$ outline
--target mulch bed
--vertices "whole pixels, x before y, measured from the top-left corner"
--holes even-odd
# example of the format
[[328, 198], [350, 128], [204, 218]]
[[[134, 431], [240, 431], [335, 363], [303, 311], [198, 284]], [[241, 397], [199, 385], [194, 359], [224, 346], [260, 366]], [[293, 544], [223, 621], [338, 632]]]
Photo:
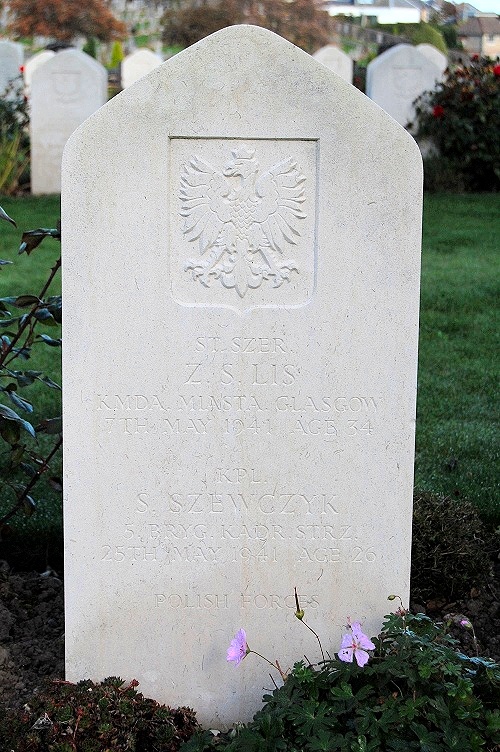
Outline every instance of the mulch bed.
[[[39, 691], [45, 679], [64, 678], [64, 623], [63, 582], [56, 572], [49, 570], [41, 574], [34, 572], [23, 573], [12, 570], [6, 562], [0, 561], [0, 704], [5, 708], [21, 707], [35, 693]], [[481, 589], [473, 589], [466, 599], [447, 603], [433, 599], [424, 604], [412, 604], [415, 609], [427, 612], [429, 616], [440, 620], [451, 615], [447, 620], [451, 621], [450, 631], [460, 642], [463, 651], [471, 655], [476, 655], [472, 632], [460, 626], [458, 615], [467, 617], [474, 626], [478, 642], [479, 655], [500, 662], [500, 587], [497, 567], [496, 574], [485, 582]]]

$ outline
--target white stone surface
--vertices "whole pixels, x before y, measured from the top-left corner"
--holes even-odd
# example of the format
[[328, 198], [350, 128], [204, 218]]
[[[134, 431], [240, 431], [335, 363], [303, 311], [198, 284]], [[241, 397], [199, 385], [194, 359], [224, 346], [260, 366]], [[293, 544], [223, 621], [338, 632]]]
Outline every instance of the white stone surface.
[[442, 79], [442, 71], [434, 62], [412, 45], [400, 44], [389, 49], [370, 62], [367, 67], [366, 94], [404, 127], [412, 121], [415, 113], [413, 105], [414, 100], [426, 90], [433, 90], [437, 81]]
[[440, 70], [442, 75], [448, 66], [448, 57], [444, 54], [433, 45], [426, 43], [421, 43], [416, 46], [416, 49], [423, 54], [437, 66]]
[[26, 91], [29, 92], [31, 86], [31, 82], [34, 71], [49, 60], [54, 57], [55, 53], [50, 50], [43, 50], [30, 58], [26, 63], [24, 67], [24, 79]]
[[148, 74], [157, 67], [161, 65], [163, 61], [161, 57], [147, 48], [141, 48], [126, 56], [122, 62], [121, 67], [121, 83], [123, 89], [127, 88], [141, 78]]
[[65, 564], [67, 678], [116, 676], [139, 679], [142, 692], [168, 703], [194, 706], [202, 722], [212, 727], [248, 719], [260, 707], [263, 688], [270, 685], [268, 665], [251, 655], [237, 668], [226, 662], [226, 649], [238, 628], [246, 628], [250, 646], [287, 668], [303, 656], [320, 659], [315, 639], [294, 617], [294, 586], [308, 618], [330, 653], [337, 651], [347, 616], [360, 620], [369, 634], [377, 634], [392, 591], [408, 598], [416, 377], [422, 162], [414, 139], [366, 97], [286, 40], [255, 26], [232, 26], [178, 54], [110, 102], [83, 125], [67, 143], [63, 165], [65, 478]]
[[3, 96], [11, 82], [17, 82], [22, 90], [22, 78], [20, 69], [23, 64], [24, 54], [23, 48], [21, 44], [12, 42], [7, 40], [0, 40], [0, 96]]
[[353, 72], [353, 62], [350, 57], [335, 45], [329, 44], [317, 51], [313, 56], [316, 60], [324, 65], [348, 82], [352, 84]]
[[70, 49], [58, 53], [33, 72], [31, 84], [31, 116], [30, 121], [31, 143], [31, 189], [33, 194], [48, 194], [61, 192], [61, 162], [63, 149], [68, 138], [80, 124], [107, 101], [107, 73], [104, 67], [88, 55], [78, 50]]

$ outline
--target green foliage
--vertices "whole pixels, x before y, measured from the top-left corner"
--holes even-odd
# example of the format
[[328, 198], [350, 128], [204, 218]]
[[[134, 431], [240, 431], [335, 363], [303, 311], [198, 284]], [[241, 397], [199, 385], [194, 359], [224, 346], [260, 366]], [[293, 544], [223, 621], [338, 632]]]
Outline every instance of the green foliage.
[[407, 38], [411, 44], [416, 45], [424, 43], [431, 44], [443, 53], [447, 53], [447, 46], [441, 30], [434, 25], [423, 22], [417, 24], [407, 23], [383, 24], [374, 24], [375, 27], [398, 36]]
[[475, 507], [467, 501], [428, 493], [416, 494], [414, 499], [412, 553], [412, 575], [411, 584], [412, 600], [417, 601], [443, 597], [448, 601], [469, 596], [471, 588], [483, 586], [491, 569], [491, 556], [495, 549], [494, 541], [482, 522]]
[[95, 37], [91, 36], [87, 40], [83, 48], [83, 52], [84, 52], [95, 59], [97, 59], [97, 41]]
[[422, 22], [414, 25], [414, 30], [407, 30], [406, 33], [408, 34], [412, 44], [416, 45], [425, 43], [432, 45], [442, 52], [446, 54], [447, 50], [447, 44], [441, 30], [430, 24]]
[[27, 103], [23, 93], [22, 80], [10, 82], [5, 92], [0, 92], [0, 193], [7, 195], [14, 194], [23, 183], [27, 183], [29, 179], [29, 139], [27, 127], [28, 123], [28, 116]]
[[413, 615], [400, 611], [386, 617], [380, 637], [374, 638], [376, 654], [364, 668], [334, 659], [314, 666], [298, 662], [282, 687], [265, 696], [263, 709], [257, 713], [251, 723], [214, 739], [210, 732], [197, 735], [180, 749], [184, 752], [205, 752], [216, 749], [220, 752], [427, 752], [494, 752], [500, 743], [500, 667], [486, 659], [468, 657], [457, 651], [454, 640], [438, 625], [422, 614]]
[[469, 191], [500, 191], [500, 140], [498, 136], [500, 129], [500, 68], [487, 59], [474, 61], [468, 66], [449, 70], [444, 81], [437, 84], [434, 91], [426, 92], [416, 100], [416, 138], [429, 138], [448, 166], [452, 165], [459, 179]]
[[115, 40], [112, 45], [109, 64], [109, 68], [114, 69], [118, 68], [124, 58], [124, 54], [123, 45], [121, 41]]
[[[0, 442], [2, 446], [2, 463], [0, 467], [0, 484], [3, 502], [7, 502], [9, 508], [0, 518], [0, 533], [4, 532], [10, 519], [22, 510], [30, 517], [38, 506], [33, 494], [40, 478], [50, 470], [52, 461], [62, 445], [62, 428], [60, 416], [43, 420], [34, 427], [31, 416], [34, 412], [33, 402], [24, 396], [24, 390], [39, 382], [49, 389], [60, 391], [60, 386], [42, 371], [30, 365], [25, 367], [38, 346], [60, 349], [61, 341], [58, 335], [62, 317], [61, 295], [47, 295], [51, 284], [60, 269], [60, 257], [50, 271], [48, 278], [38, 294], [27, 293], [0, 298]], [[23, 233], [19, 253], [30, 255], [48, 237], [60, 240], [60, 229], [39, 229]], [[37, 439], [44, 435], [50, 437], [50, 449], [46, 452], [41, 452], [42, 446]], [[58, 477], [51, 476], [52, 485], [61, 491], [62, 483]], [[0, 219], [15, 224], [4, 210], [0, 208]], [[49, 327], [50, 334], [40, 330]]]
[[134, 680], [126, 687], [121, 679], [110, 677], [98, 685], [88, 680], [74, 684], [67, 682], [52, 682], [21, 711], [4, 711], [0, 718], [0, 738], [5, 746], [1, 749], [14, 749], [18, 752], [121, 752], [177, 752], [182, 742], [190, 738], [198, 726], [194, 713], [188, 708], [173, 709], [146, 698], [135, 689], [138, 683]]
[[463, 48], [462, 42], [459, 40], [457, 32], [458, 28], [455, 24], [445, 24], [436, 26], [441, 33], [448, 48], [449, 49], [462, 50]]

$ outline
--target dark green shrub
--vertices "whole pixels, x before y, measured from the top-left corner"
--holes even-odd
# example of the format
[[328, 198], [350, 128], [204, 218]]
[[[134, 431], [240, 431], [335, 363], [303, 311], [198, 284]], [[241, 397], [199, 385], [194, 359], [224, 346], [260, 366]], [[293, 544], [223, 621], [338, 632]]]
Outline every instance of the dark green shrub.
[[423, 492], [414, 496], [412, 552], [411, 591], [413, 601], [425, 601], [429, 598], [443, 598], [448, 601], [469, 596], [472, 587], [482, 588], [491, 573], [494, 544], [493, 536], [484, 526], [475, 507], [467, 501]]
[[0, 730], [1, 750], [20, 752], [112, 752], [177, 752], [182, 742], [188, 740], [199, 727], [192, 710], [185, 708], [171, 709], [143, 696], [136, 691], [137, 681], [125, 686], [121, 679], [110, 677], [98, 685], [88, 680], [74, 684], [67, 682], [52, 682], [21, 711], [3, 713], [0, 717]]
[[[30, 361], [38, 346], [47, 347], [54, 351], [61, 347], [60, 328], [62, 317], [62, 300], [60, 295], [48, 295], [49, 289], [61, 266], [60, 257], [50, 271], [41, 291], [0, 298], [0, 489], [1, 493], [0, 538], [7, 528], [8, 521], [21, 510], [30, 516], [37, 507], [34, 490], [43, 474], [49, 477], [52, 486], [61, 491], [62, 481], [56, 476], [50, 477], [51, 462], [62, 446], [62, 419], [60, 414], [56, 417], [44, 417], [37, 425], [33, 425], [34, 404], [23, 393], [36, 382], [59, 392], [61, 387], [31, 363], [26, 368], [26, 362]], [[60, 229], [41, 228], [23, 233], [19, 253], [31, 254], [48, 236], [60, 241]], [[0, 206], [0, 219], [15, 224]], [[0, 260], [0, 269], [11, 263]]]
[[362, 668], [353, 663], [330, 660], [315, 666], [298, 663], [282, 686], [264, 697], [264, 708], [256, 714], [250, 724], [214, 738], [210, 732], [197, 735], [180, 749], [184, 752], [206, 752], [213, 749], [226, 752], [446, 752], [494, 752], [500, 743], [500, 666], [482, 658], [470, 658], [456, 651], [455, 642], [441, 627], [422, 614], [412, 615], [402, 610], [386, 617], [381, 635], [373, 639], [377, 649], [370, 662]]
[[84, 52], [95, 59], [97, 59], [98, 45], [96, 37], [90, 36], [83, 47], [83, 52]]
[[445, 80], [437, 85], [434, 91], [425, 93], [415, 101], [416, 121], [412, 126], [417, 139], [430, 138], [438, 153], [445, 161], [446, 169], [453, 165], [468, 191], [500, 191], [500, 140], [498, 136], [500, 129], [500, 66], [486, 59], [471, 61], [470, 66], [448, 70]]

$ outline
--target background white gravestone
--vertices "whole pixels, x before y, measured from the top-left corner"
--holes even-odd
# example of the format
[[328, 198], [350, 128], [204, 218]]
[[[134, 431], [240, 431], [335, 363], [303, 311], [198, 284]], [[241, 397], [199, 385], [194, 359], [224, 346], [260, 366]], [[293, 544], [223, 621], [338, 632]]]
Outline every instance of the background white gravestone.
[[259, 27], [237, 26], [219, 32], [180, 53], [111, 101], [77, 131], [66, 146], [63, 171], [65, 456], [66, 636], [68, 678], [117, 676], [138, 678], [143, 692], [170, 703], [194, 706], [202, 722], [210, 725], [247, 719], [259, 708], [263, 687], [269, 686], [268, 667], [253, 656], [237, 668], [225, 662], [226, 649], [236, 630], [243, 626], [254, 649], [288, 666], [305, 654], [319, 658], [315, 639], [294, 617], [294, 585], [307, 616], [331, 653], [337, 650], [347, 616], [361, 620], [369, 634], [379, 631], [389, 592], [408, 596], [410, 555], [421, 201], [421, 158], [414, 140], [371, 101], [292, 44]]
[[339, 48], [334, 45], [328, 45], [315, 52], [313, 57], [318, 61], [350, 83], [352, 83], [353, 73], [353, 62], [351, 58]]
[[21, 44], [12, 42], [5, 40], [0, 40], [0, 97], [3, 96], [8, 87], [10, 82], [15, 82], [22, 86], [22, 81], [20, 68], [23, 64], [24, 52]]
[[442, 69], [412, 45], [400, 44], [389, 49], [370, 62], [367, 67], [366, 91], [367, 95], [402, 125], [406, 125], [413, 120], [415, 114], [413, 104], [414, 100], [426, 90], [433, 90], [436, 82], [442, 79]]
[[444, 54], [433, 45], [426, 43], [421, 43], [416, 46], [416, 49], [423, 54], [437, 66], [440, 70], [441, 74], [445, 71], [448, 65], [448, 57]]
[[30, 58], [26, 63], [24, 67], [24, 79], [27, 92], [30, 90], [32, 77], [35, 70], [49, 60], [54, 57], [55, 53], [50, 50], [43, 50]]
[[63, 149], [68, 138], [81, 123], [107, 101], [107, 73], [105, 68], [88, 55], [75, 49], [59, 52], [34, 72], [31, 85], [31, 117], [30, 121], [31, 143], [31, 190], [33, 194], [47, 194], [61, 192], [61, 161]]
[[139, 49], [124, 58], [121, 65], [121, 83], [123, 90], [141, 78], [149, 73], [157, 67], [163, 62], [161, 57], [148, 49]]

